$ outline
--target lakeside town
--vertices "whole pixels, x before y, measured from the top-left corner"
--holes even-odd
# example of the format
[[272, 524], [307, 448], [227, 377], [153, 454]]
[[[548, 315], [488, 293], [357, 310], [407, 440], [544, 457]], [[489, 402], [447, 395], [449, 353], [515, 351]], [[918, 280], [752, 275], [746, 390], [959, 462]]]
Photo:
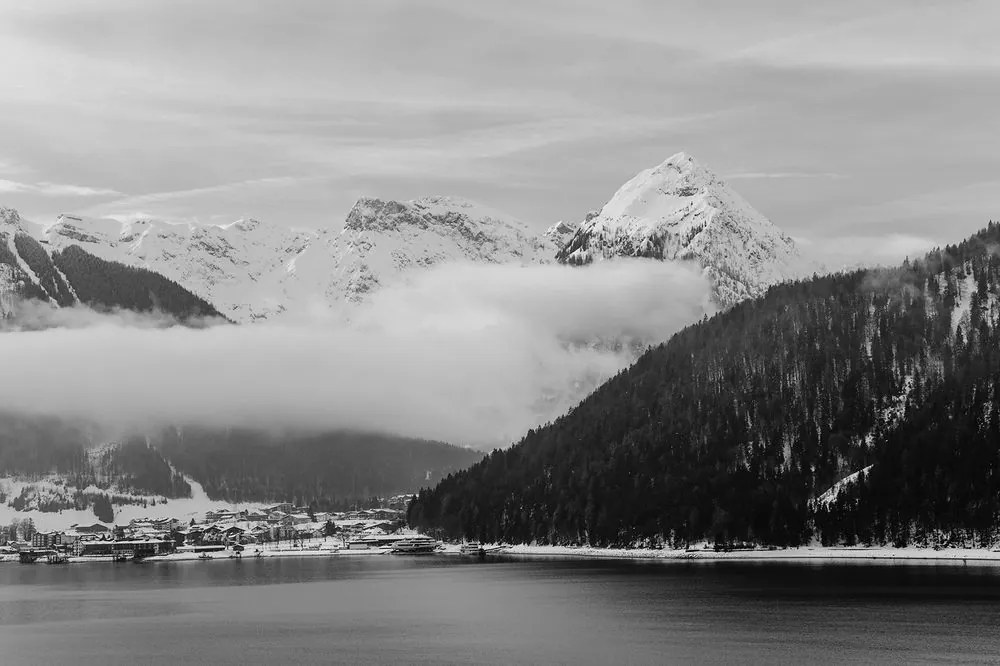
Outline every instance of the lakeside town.
[[443, 547], [438, 541], [406, 529], [405, 518], [410, 495], [400, 495], [380, 501], [381, 506], [337, 512], [320, 511], [286, 502], [251, 509], [217, 508], [185, 521], [175, 518], [135, 518], [123, 524], [90, 523], [72, 525], [63, 530], [40, 531], [34, 528], [31, 519], [16, 520], [0, 529], [0, 561], [32, 564], [36, 562], [57, 563], [81, 561], [167, 560], [320, 555], [329, 555], [345, 551], [355, 554], [410, 553], [430, 553]]
[[342, 511], [320, 511], [286, 502], [251, 508], [219, 507], [185, 519], [164, 517], [134, 518], [120, 524], [97, 522], [71, 525], [62, 530], [37, 530], [29, 517], [0, 526], [0, 563], [55, 564], [94, 562], [212, 560], [240, 560], [244, 558], [357, 556], [386, 554], [492, 556], [646, 560], [857, 561], [1000, 564], [1000, 548], [938, 547], [885, 547], [875, 546], [827, 547], [817, 545], [781, 548], [746, 545], [724, 550], [707, 541], [675, 549], [659, 547], [602, 548], [579, 545], [494, 544], [474, 542], [447, 543], [419, 533], [406, 525], [406, 508], [412, 496], [402, 495], [377, 500], [378, 506]]

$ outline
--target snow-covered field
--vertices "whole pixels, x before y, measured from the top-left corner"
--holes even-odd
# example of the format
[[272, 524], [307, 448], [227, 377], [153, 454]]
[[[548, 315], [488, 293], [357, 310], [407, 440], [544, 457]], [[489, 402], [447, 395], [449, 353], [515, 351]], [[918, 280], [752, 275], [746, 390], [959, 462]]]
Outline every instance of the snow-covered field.
[[[146, 507], [140, 504], [114, 505], [115, 524], [126, 524], [133, 519], [143, 519], [176, 518], [187, 523], [193, 518], [200, 521], [209, 510], [227, 509], [237, 512], [245, 509], [255, 510], [264, 506], [259, 503], [231, 503], [210, 499], [201, 484], [190, 477], [184, 476], [191, 488], [191, 498], [168, 499], [130, 495], [133, 500], [156, 500], [157, 504], [148, 503]], [[39, 531], [65, 530], [74, 524], [89, 525], [99, 522], [92, 509], [79, 510], [67, 509], [56, 512], [45, 512], [36, 510], [18, 511], [8, 503], [0, 503], [0, 525], [7, 525], [13, 520], [31, 519]], [[10, 498], [17, 497], [25, 486], [29, 486], [42, 495], [48, 493], [58, 497], [68, 491], [51, 480], [29, 481], [0, 477], [0, 489]]]

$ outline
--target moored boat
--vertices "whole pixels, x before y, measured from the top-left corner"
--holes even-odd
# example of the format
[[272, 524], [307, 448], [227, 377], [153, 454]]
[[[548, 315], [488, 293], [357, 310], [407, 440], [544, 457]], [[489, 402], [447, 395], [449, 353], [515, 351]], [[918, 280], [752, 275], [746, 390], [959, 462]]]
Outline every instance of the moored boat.
[[430, 537], [418, 535], [399, 540], [392, 545], [391, 550], [392, 554], [432, 554], [440, 547], [440, 543], [436, 540]]
[[483, 546], [478, 542], [468, 542], [460, 546], [459, 553], [462, 555], [467, 555], [478, 556], [483, 554]]

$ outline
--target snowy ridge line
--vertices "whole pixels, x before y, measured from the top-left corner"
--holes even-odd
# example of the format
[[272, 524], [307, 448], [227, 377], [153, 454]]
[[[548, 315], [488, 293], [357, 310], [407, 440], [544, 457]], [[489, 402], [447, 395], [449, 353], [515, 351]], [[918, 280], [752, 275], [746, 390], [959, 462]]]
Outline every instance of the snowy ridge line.
[[715, 301], [726, 306], [761, 293], [772, 284], [797, 277], [808, 269], [793, 242], [716, 175], [681, 152], [657, 167], [643, 171], [621, 187], [598, 214], [589, 215], [580, 225], [560, 221], [537, 235], [519, 220], [488, 207], [458, 197], [430, 196], [402, 202], [365, 197], [358, 200], [346, 217], [341, 231], [293, 229], [244, 218], [228, 224], [208, 225], [142, 220], [128, 222], [64, 214], [37, 234], [54, 251], [74, 244], [101, 258], [157, 272], [211, 303], [223, 315], [239, 323], [267, 320], [285, 312], [308, 311], [318, 302], [347, 313], [377, 290], [400, 281], [413, 272], [446, 262], [513, 263], [583, 263], [604, 258], [642, 256], [668, 261], [698, 261], [715, 288]]

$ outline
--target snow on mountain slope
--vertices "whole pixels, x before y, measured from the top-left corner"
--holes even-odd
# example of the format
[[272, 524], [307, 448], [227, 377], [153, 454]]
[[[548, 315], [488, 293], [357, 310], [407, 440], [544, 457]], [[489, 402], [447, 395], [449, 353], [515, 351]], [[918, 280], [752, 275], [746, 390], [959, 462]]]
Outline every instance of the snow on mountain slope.
[[555, 245], [558, 250], [562, 250], [577, 231], [578, 225], [568, 222], [560, 221], [550, 226], [543, 234], [543, 237]]
[[61, 305], [68, 305], [76, 300], [71, 288], [65, 278], [53, 264], [49, 256], [29, 231], [33, 225], [21, 218], [16, 209], [0, 207], [0, 318], [9, 317], [13, 312], [18, 298], [32, 298]]
[[551, 240], [532, 236], [525, 225], [494, 210], [462, 199], [447, 197], [428, 197], [406, 202], [386, 201], [369, 198], [360, 199], [348, 214], [343, 231], [328, 242], [336, 271], [326, 291], [331, 300], [358, 303], [375, 289], [398, 280], [408, 271], [453, 261], [469, 261], [485, 263], [547, 263], [553, 261], [557, 247]]
[[657, 167], [644, 171], [624, 185], [599, 213], [591, 213], [580, 226], [559, 222], [540, 235], [533, 235], [523, 223], [492, 209], [460, 198], [437, 196], [402, 202], [363, 197], [351, 208], [341, 232], [295, 230], [245, 219], [226, 225], [176, 224], [146, 220], [128, 222], [63, 215], [40, 235], [53, 251], [74, 244], [99, 257], [158, 272], [212, 303], [221, 313], [238, 323], [266, 319], [290, 310], [322, 308], [349, 309], [362, 302], [375, 290], [402, 279], [413, 270], [448, 262], [505, 263], [588, 263], [592, 260], [624, 256], [698, 260], [715, 287], [715, 298], [723, 307], [760, 294], [770, 285], [800, 274], [805, 264], [793, 242], [716, 176], [681, 152]]
[[718, 302], [725, 307], [762, 294], [768, 286], [801, 275], [807, 268], [793, 241], [750, 205], [717, 176], [685, 153], [677, 153], [658, 166], [643, 171], [622, 186], [598, 214], [589, 216], [558, 254], [559, 261], [571, 264], [585, 264], [595, 260], [624, 256], [648, 257], [664, 260], [698, 260], [713, 284]]
[[64, 215], [42, 232], [42, 239], [54, 251], [74, 244], [101, 258], [141, 267], [160, 273], [209, 301], [223, 314], [236, 321], [245, 322], [268, 317], [285, 310], [291, 300], [306, 291], [321, 291], [323, 275], [330, 267], [323, 264], [316, 275], [305, 275], [300, 268], [300, 258], [324, 233], [273, 227], [251, 219], [243, 219], [224, 225], [177, 224], [146, 220], [121, 223], [115, 220]]
[[559, 245], [553, 238], [532, 236], [523, 224], [489, 208], [459, 198], [429, 197], [407, 202], [363, 198], [351, 209], [341, 232], [285, 230], [250, 219], [222, 225], [175, 224], [145, 220], [123, 223], [112, 220], [63, 215], [41, 235], [52, 251], [76, 244], [95, 256], [156, 271], [211, 302], [223, 314], [239, 323], [265, 319], [285, 311], [319, 305], [336, 309], [356, 305], [377, 288], [400, 279], [409, 271], [451, 261], [538, 263], [553, 261]]

